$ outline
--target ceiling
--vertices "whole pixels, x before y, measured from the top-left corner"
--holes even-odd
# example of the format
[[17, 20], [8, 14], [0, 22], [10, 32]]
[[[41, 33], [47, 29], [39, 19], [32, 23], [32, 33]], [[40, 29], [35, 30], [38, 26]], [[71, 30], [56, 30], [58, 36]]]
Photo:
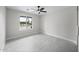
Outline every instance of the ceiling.
[[[6, 8], [14, 9], [17, 10], [27, 12], [33, 14], [37, 14], [39, 13], [35, 13], [34, 11], [28, 11], [28, 9], [37, 9], [37, 6], [6, 6]], [[56, 11], [59, 10], [70, 7], [68, 6], [42, 6], [40, 7], [44, 7], [47, 12], [48, 13], [42, 13], [39, 15], [43, 15], [51, 13]]]

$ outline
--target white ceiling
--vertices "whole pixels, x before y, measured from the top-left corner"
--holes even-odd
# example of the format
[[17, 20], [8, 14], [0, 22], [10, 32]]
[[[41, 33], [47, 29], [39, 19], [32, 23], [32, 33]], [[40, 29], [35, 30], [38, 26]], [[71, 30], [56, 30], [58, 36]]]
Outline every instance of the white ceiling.
[[[28, 9], [37, 9], [37, 6], [5, 6], [8, 8], [17, 10], [26, 12], [34, 14], [38, 14], [33, 11], [28, 11]], [[44, 7], [47, 12], [48, 13], [42, 13], [39, 15], [43, 15], [51, 13], [61, 9], [68, 8], [70, 6], [42, 6], [40, 7]]]

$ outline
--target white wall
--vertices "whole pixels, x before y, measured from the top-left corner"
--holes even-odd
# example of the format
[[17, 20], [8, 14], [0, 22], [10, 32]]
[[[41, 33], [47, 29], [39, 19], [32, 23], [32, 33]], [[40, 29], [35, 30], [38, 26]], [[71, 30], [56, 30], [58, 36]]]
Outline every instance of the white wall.
[[[7, 19], [6, 23], [7, 27], [6, 26], [7, 30], [6, 32], [7, 36], [7, 39], [13, 39], [11, 38], [21, 37], [33, 34], [38, 33], [39, 33], [39, 17], [36, 15], [34, 15], [20, 11], [15, 10], [11, 9], [8, 9], [7, 7], [6, 12], [6, 17]], [[32, 18], [33, 29], [32, 30], [20, 31], [19, 30], [19, 17], [21, 16], [31, 16]]]
[[79, 5], [78, 7], [78, 52], [79, 50]]
[[[7, 22], [6, 26], [7, 24], [6, 29], [7, 27], [6, 35], [7, 33], [7, 39], [13, 38], [26, 36], [31, 34], [38, 33], [41, 29], [41, 32], [46, 33], [46, 34], [62, 38], [75, 42], [77, 42], [77, 10], [75, 6], [73, 7], [69, 7], [59, 10], [58, 10], [54, 12], [52, 12], [49, 14], [42, 16], [33, 15], [31, 14], [19, 11], [10, 9], [7, 8], [7, 14], [6, 12], [7, 18], [6, 16], [7, 21], [5, 22]], [[19, 31], [18, 21], [19, 23], [18, 19], [19, 21], [19, 16], [24, 16], [22, 15], [26, 16], [24, 15], [28, 16], [32, 16], [33, 17], [32, 21], [33, 19], [33, 29], [31, 30], [27, 30], [23, 32]], [[41, 23], [40, 21], [41, 19]]]
[[0, 50], [4, 48], [5, 42], [5, 7], [1, 6], [0, 7]]
[[41, 32], [45, 33], [49, 35], [55, 36], [63, 39], [63, 38], [74, 42], [76, 43], [77, 41], [77, 9], [74, 5], [74, 7], [70, 7], [57, 11], [54, 12], [43, 16], [41, 16], [41, 24], [42, 22], [41, 27]]

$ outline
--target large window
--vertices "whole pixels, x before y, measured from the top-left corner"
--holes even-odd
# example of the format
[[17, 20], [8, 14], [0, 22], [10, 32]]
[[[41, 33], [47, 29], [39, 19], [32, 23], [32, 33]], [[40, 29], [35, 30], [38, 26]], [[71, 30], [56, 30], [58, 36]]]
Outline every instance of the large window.
[[20, 22], [19, 23], [20, 25], [20, 30], [32, 29], [32, 17], [26, 16], [20, 16], [20, 20], [19, 18]]

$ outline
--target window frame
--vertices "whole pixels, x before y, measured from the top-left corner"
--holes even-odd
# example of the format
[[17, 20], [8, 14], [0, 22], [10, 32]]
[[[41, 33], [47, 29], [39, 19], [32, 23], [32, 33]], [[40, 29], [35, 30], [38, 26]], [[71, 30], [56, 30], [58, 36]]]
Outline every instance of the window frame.
[[[32, 26], [32, 17], [31, 16], [21, 16], [19, 17], [19, 29], [20, 31], [31, 30], [34, 27]], [[25, 25], [23, 25], [25, 28], [24, 30], [23, 27], [21, 27], [21, 21], [20, 21], [20, 17], [25, 17], [26, 18], [26, 24]], [[29, 23], [27, 24], [27, 20], [28, 20], [28, 18], [31, 18], [31, 23]], [[28, 28], [29, 26], [30, 28]], [[29, 24], [31, 24], [29, 25]], [[28, 26], [27, 26], [28, 25]]]

